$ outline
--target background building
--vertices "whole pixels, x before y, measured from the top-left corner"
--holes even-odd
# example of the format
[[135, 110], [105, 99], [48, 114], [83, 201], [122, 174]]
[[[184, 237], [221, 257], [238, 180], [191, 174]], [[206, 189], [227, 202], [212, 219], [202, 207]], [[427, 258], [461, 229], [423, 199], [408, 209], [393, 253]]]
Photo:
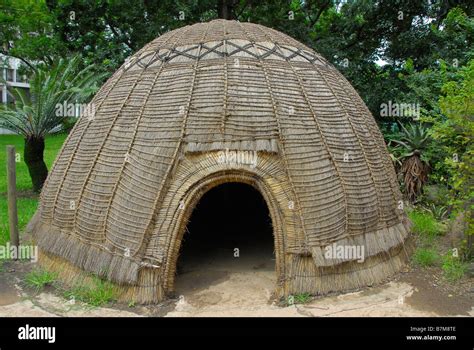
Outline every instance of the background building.
[[[6, 104], [9, 103], [13, 103], [14, 99], [11, 93], [8, 93], [14, 88], [25, 89], [28, 94], [30, 87], [26, 75], [21, 72], [21, 62], [19, 59], [2, 55], [0, 55], [0, 77], [3, 79], [0, 79], [0, 103]], [[0, 134], [11, 134], [11, 131], [0, 128]], [[6, 85], [2, 82], [6, 80]]]

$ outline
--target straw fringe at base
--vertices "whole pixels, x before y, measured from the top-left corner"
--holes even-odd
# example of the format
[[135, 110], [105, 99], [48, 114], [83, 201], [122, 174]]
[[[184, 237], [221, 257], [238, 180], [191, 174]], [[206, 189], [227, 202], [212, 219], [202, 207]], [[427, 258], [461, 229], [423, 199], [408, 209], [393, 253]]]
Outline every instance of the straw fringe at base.
[[[117, 301], [127, 303], [134, 302], [138, 304], [146, 304], [157, 303], [167, 298], [161, 286], [160, 273], [160, 269], [143, 268], [139, 270], [136, 285], [124, 285], [111, 282], [114, 291], [115, 297]], [[94, 276], [78, 268], [63, 258], [45, 252], [40, 249], [39, 260], [39, 265], [49, 271], [56, 273], [59, 280], [68, 287], [72, 287], [77, 285], [94, 287], [95, 283]]]
[[129, 284], [133, 285], [137, 283], [139, 276], [139, 270], [142, 266], [140, 262], [131, 258], [108, 251], [102, 246], [95, 246], [84, 242], [70, 234], [63, 233], [60, 229], [50, 225], [44, 224], [41, 221], [40, 214], [32, 219], [28, 228], [34, 235], [33, 237], [41, 250], [65, 259], [77, 267], [81, 269], [120, 284]]
[[[287, 268], [289, 275], [284, 281], [279, 281], [274, 295], [279, 298], [286, 298], [291, 295], [306, 293], [313, 295], [323, 295], [335, 292], [347, 292], [385, 282], [404, 266], [412, 249], [411, 244], [397, 246], [386, 252], [368, 258], [364, 263], [346, 262], [337, 266], [321, 267], [315, 266], [314, 261], [311, 257], [291, 254]], [[141, 268], [139, 271], [136, 285], [127, 285], [112, 283], [118, 301], [128, 303], [132, 301], [138, 304], [158, 303], [170, 296], [164, 289], [160, 269]], [[94, 280], [92, 275], [80, 269], [64, 259], [40, 250], [39, 261], [40, 266], [52, 272], [57, 273], [59, 279], [67, 286], [73, 286], [79, 284], [83, 286], [94, 286]]]
[[392, 248], [388, 251], [372, 256], [365, 260], [364, 263], [358, 263], [354, 261], [347, 262], [334, 266], [317, 267], [314, 263], [314, 259], [306, 256], [294, 255], [289, 259], [288, 265], [290, 279], [287, 283], [286, 296], [295, 294], [308, 293], [312, 295], [325, 295], [334, 292], [348, 292], [388, 281], [394, 275], [399, 272], [408, 260], [413, 248], [410, 243], [405, 243]]
[[410, 224], [407, 222], [400, 222], [400, 223], [390, 227], [377, 230], [378, 231], [357, 235], [351, 236], [344, 238], [323, 246], [312, 246], [310, 250], [316, 266], [334, 266], [346, 262], [360, 259], [357, 257], [346, 257], [345, 259], [333, 258], [327, 259], [325, 255], [327, 247], [334, 243], [338, 246], [364, 246], [364, 259], [385, 252], [404, 243], [409, 234], [409, 228]]

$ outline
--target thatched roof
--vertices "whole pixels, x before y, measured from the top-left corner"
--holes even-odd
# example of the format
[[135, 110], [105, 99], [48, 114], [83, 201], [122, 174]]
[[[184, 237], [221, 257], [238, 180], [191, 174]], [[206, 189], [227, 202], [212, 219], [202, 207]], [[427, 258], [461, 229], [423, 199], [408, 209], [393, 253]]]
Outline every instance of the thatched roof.
[[[294, 202], [293, 217], [281, 226], [292, 225], [293, 234], [282, 233], [285, 254], [290, 252], [312, 257], [316, 267], [335, 266], [345, 261], [324, 259], [323, 248], [333, 242], [365, 245], [367, 257], [384, 254], [403, 243], [407, 235], [403, 212], [398, 208], [400, 196], [394, 170], [381, 134], [374, 119], [355, 90], [338, 71], [317, 53], [284, 34], [257, 24], [221, 20], [184, 27], [162, 35], [134, 55], [110, 78], [93, 99], [94, 113], [79, 120], [61, 150], [42, 192], [40, 209], [32, 224], [42, 250], [63, 258], [82, 269], [104, 275], [117, 282], [136, 284], [142, 267], [160, 269], [165, 263], [178, 218], [171, 197], [188, 191], [177, 185], [193, 174], [211, 166], [209, 158], [202, 158], [202, 154], [225, 149], [262, 151], [258, 166], [263, 176], [275, 176], [268, 184], [275, 187], [276, 196]], [[190, 162], [191, 169], [183, 168], [186, 161]], [[275, 212], [283, 212], [288, 208], [278, 208]]]

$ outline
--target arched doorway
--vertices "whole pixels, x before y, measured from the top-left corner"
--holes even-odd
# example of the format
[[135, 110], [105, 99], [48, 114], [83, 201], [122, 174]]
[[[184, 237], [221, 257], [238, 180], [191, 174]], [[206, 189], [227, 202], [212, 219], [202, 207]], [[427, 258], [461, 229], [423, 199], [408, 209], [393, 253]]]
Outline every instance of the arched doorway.
[[208, 287], [213, 284], [226, 279], [232, 274], [247, 276], [246, 283], [252, 284], [252, 279], [259, 275], [268, 281], [271, 275], [272, 282], [270, 289], [274, 290], [277, 279], [276, 273], [275, 244], [271, 215], [265, 199], [257, 188], [244, 182], [224, 182], [208, 189], [201, 196], [191, 213], [182, 237], [176, 272], [175, 291], [180, 294], [184, 294]]
[[[191, 216], [201, 199], [206, 193], [214, 188], [227, 183], [239, 183], [253, 187], [264, 199], [270, 213], [273, 231], [275, 262], [275, 270], [272, 274], [275, 281], [271, 289], [274, 296], [278, 298], [286, 295], [287, 243], [288, 230], [294, 231], [293, 224], [284, 208], [290, 199], [288, 189], [282, 181], [284, 174], [279, 172], [278, 164], [271, 160], [266, 163], [269, 168], [258, 166], [254, 169], [249, 170], [243, 169], [224, 169], [220, 164], [216, 164], [214, 170], [203, 167], [201, 172], [193, 172], [191, 177], [184, 170], [189, 169], [189, 164], [179, 172], [183, 180], [174, 196], [167, 200], [166, 210], [169, 214], [171, 226], [170, 232], [161, 243], [164, 248], [163, 263], [161, 270], [160, 283], [165, 294], [172, 296], [176, 295], [175, 285], [177, 273], [177, 264], [181, 246]], [[200, 160], [208, 162], [208, 158], [203, 155], [191, 159], [198, 164]]]

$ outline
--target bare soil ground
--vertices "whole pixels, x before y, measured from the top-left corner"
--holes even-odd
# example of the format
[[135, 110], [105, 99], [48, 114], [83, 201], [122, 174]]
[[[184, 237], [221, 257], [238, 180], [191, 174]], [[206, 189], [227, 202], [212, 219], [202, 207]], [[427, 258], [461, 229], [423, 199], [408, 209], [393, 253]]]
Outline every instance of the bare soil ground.
[[301, 317], [322, 316], [474, 316], [474, 288], [472, 279], [465, 278], [460, 282], [453, 285], [442, 280], [437, 269], [419, 269], [408, 267], [390, 282], [350, 293], [315, 298], [308, 303], [282, 307], [270, 301], [275, 279], [273, 259], [266, 254], [260, 254], [259, 247], [250, 248], [241, 250], [240, 258], [235, 258], [231, 251], [225, 249], [215, 250], [214, 254], [205, 254], [189, 258], [181, 268], [176, 280], [177, 297], [159, 305], [147, 306], [133, 306], [114, 304], [103, 307], [94, 308], [80, 303], [72, 304], [50, 288], [38, 293], [25, 287], [23, 280], [25, 274], [34, 267], [32, 263], [10, 262], [4, 264], [0, 273], [0, 317], [19, 316], [122, 316], [126, 317], [145, 316], [183, 317], [192, 316], [287, 316]]

